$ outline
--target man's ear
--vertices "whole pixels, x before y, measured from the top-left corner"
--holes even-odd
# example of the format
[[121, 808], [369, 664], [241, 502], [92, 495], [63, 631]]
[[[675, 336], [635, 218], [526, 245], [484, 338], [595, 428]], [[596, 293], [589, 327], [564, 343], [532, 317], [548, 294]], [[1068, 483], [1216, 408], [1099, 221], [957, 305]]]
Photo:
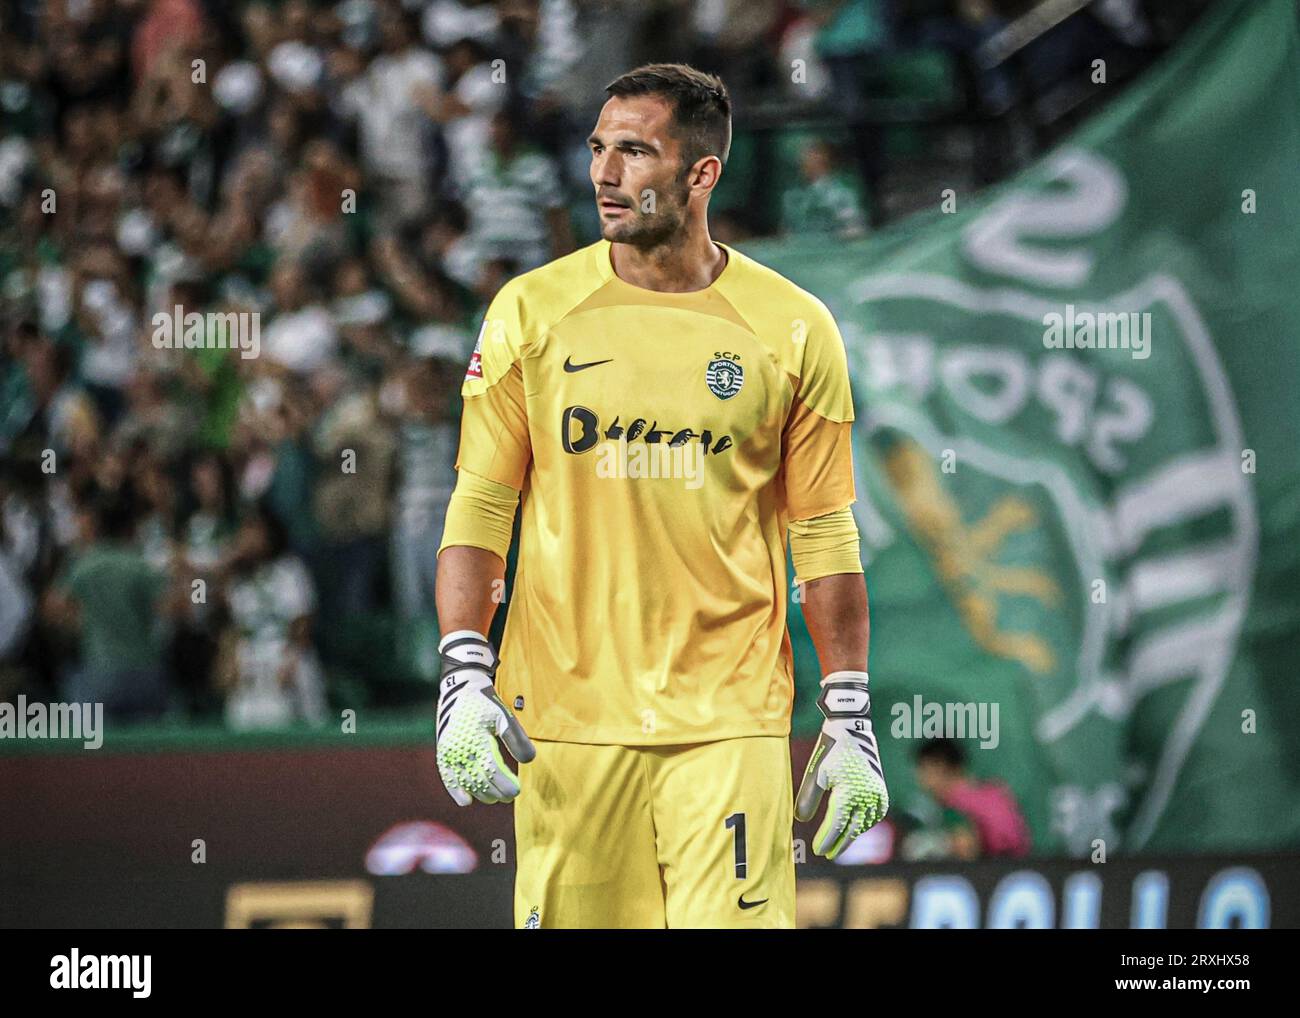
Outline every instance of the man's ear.
[[722, 170], [722, 163], [716, 155], [708, 155], [696, 161], [687, 173], [686, 182], [692, 191], [707, 196], [717, 186]]

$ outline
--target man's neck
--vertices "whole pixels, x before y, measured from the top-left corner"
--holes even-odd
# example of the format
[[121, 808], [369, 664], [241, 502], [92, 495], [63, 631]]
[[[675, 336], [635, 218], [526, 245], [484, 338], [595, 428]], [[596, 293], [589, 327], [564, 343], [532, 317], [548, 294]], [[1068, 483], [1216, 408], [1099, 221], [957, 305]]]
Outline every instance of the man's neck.
[[629, 284], [652, 291], [682, 293], [706, 289], [716, 280], [727, 264], [728, 254], [713, 242], [705, 225], [700, 230], [688, 232], [684, 238], [676, 238], [675, 242], [644, 248], [617, 242], [611, 244], [612, 265], [617, 276]]

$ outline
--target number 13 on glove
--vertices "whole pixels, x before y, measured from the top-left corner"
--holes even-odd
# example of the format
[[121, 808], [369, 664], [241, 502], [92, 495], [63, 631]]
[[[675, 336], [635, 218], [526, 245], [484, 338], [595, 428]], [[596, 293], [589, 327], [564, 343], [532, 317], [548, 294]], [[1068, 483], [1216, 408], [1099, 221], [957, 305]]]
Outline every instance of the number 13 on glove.
[[818, 706], [825, 719], [796, 797], [795, 816], [802, 821], [813, 819], [825, 791], [831, 791], [826, 814], [813, 840], [813, 852], [832, 860], [841, 854], [856, 837], [884, 818], [888, 810], [889, 798], [870, 715], [867, 672], [843, 671], [829, 674], [822, 681]]

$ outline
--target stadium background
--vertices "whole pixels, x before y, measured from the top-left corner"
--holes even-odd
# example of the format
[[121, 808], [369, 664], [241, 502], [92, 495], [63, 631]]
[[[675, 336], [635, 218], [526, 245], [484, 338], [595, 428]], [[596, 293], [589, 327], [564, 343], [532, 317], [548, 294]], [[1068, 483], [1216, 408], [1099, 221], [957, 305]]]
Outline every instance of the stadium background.
[[[8, 2], [0, 26], [0, 439], [3, 530], [0, 698], [58, 701], [95, 688], [112, 710], [102, 749], [38, 740], [0, 740], [0, 923], [7, 925], [502, 925], [508, 920], [511, 839], [508, 809], [455, 810], [438, 783], [431, 747], [433, 630], [422, 573], [452, 481], [456, 387], [486, 302], [509, 276], [596, 235], [582, 144], [607, 80], [647, 59], [685, 59], [725, 76], [736, 103], [736, 142], [712, 211], [713, 230], [826, 299], [844, 329], [860, 414], [855, 448], [873, 627], [871, 672], [894, 816], [842, 866], [801, 862], [801, 921], [808, 925], [1296, 923], [1300, 796], [1292, 649], [1300, 629], [1300, 463], [1295, 265], [1300, 265], [1300, 53], [1292, 0], [1173, 2], [513, 2], [205, 4], [194, 0]], [[926, 858], [924, 833], [944, 820], [911, 775], [914, 746], [884, 710], [922, 701], [999, 705], [997, 747], [968, 742], [973, 773], [1010, 784], [1033, 831], [1031, 859], [965, 862]], [[110, 574], [78, 636], [60, 614], [72, 564], [99, 540], [106, 505], [128, 512], [139, 561], [170, 579], [164, 609], [148, 618]], [[261, 313], [261, 355], [153, 347], [152, 313], [173, 306]], [[1045, 350], [1042, 315], [1065, 307], [1153, 315], [1152, 353]], [[240, 700], [240, 646], [274, 652], [299, 645], [298, 695], [261, 712]], [[799, 672], [794, 768], [817, 729], [815, 658], [793, 602], [791, 626]], [[95, 675], [96, 647], [126, 655], [130, 668]], [[239, 543], [260, 526], [278, 545], [260, 558]], [[211, 589], [211, 607], [185, 603], [197, 576]]]

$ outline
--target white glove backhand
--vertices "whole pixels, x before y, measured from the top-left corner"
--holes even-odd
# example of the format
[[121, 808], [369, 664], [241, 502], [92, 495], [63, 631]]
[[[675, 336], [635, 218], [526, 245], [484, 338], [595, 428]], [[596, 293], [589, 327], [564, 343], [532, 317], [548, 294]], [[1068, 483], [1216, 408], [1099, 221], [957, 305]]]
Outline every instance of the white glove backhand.
[[438, 768], [445, 786], [457, 805], [468, 806], [475, 799], [487, 803], [513, 800], [521, 790], [516, 775], [507, 767], [496, 742], [499, 736], [518, 763], [528, 763], [537, 751], [515, 716], [500, 699], [493, 684], [498, 658], [490, 643], [480, 634], [461, 630], [446, 636], [439, 644], [442, 663], [437, 720], [436, 753]]
[[814, 853], [834, 860], [856, 837], [885, 817], [890, 802], [871, 721], [867, 672], [842, 672], [828, 674], [822, 681], [822, 693], [817, 704], [826, 717], [796, 797], [795, 814], [801, 822], [812, 819], [826, 790], [831, 793], [826, 814], [813, 842]]

